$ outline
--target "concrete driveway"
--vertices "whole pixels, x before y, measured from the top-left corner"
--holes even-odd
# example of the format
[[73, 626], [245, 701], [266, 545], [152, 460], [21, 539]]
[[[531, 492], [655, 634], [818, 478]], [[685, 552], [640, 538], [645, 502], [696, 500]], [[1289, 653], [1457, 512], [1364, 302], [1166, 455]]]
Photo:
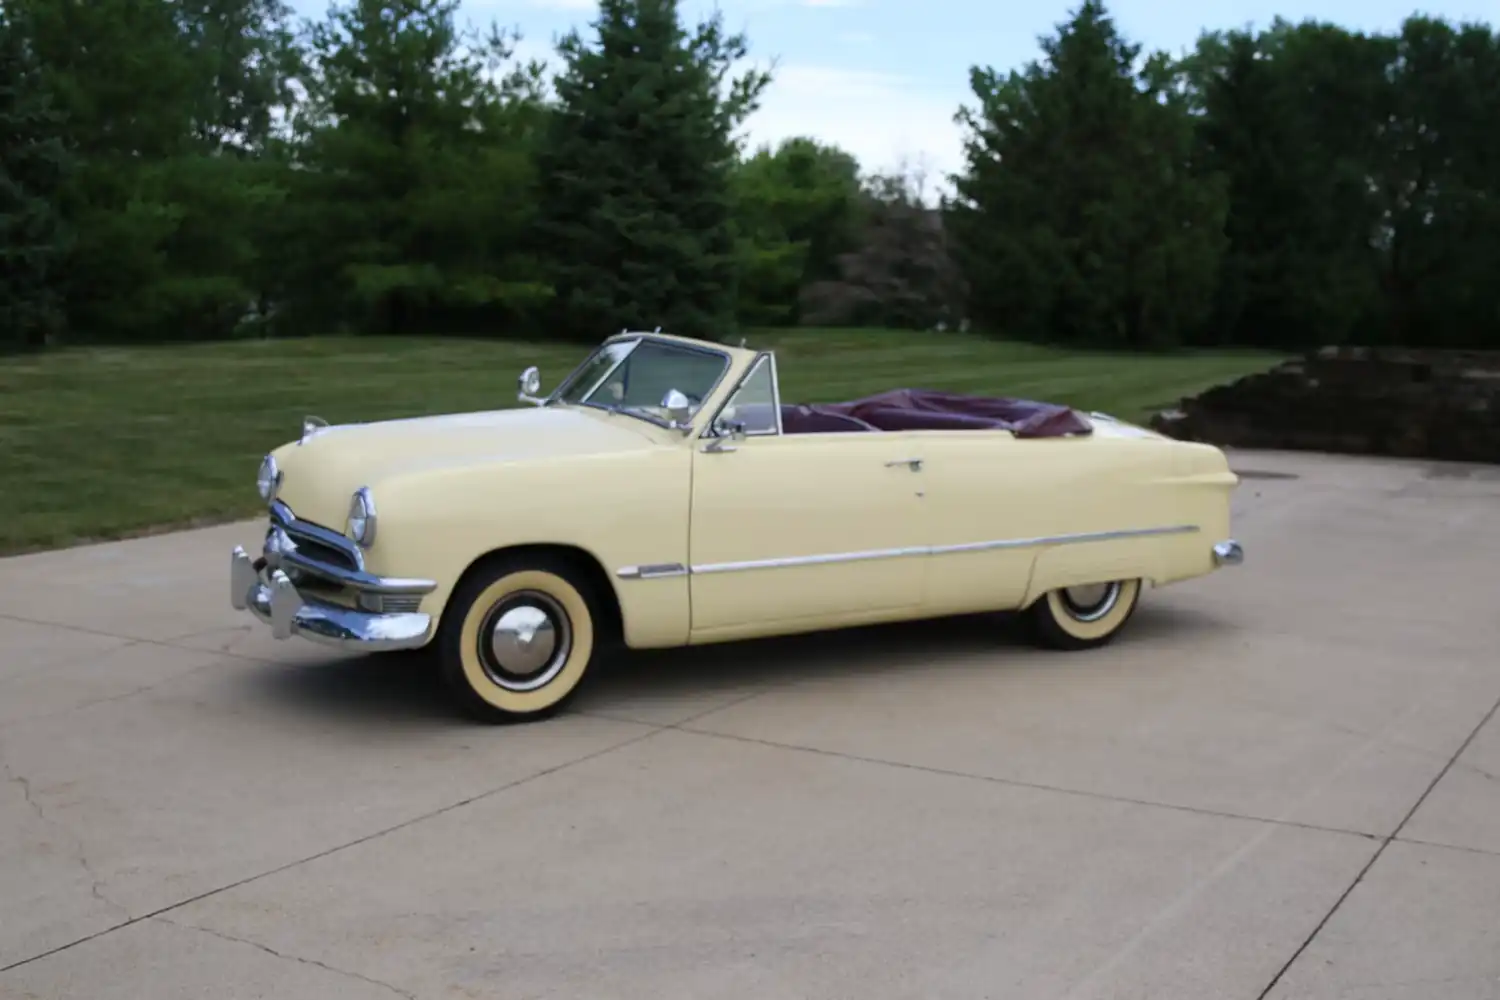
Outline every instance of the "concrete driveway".
[[304, 642], [277, 643], [226, 606], [226, 550], [259, 538], [253, 523], [0, 561], [0, 997], [93, 1000], [423, 998], [843, 998], [1442, 999], [1500, 995], [1500, 469], [1240, 452], [1237, 533], [1248, 549], [1245, 567], [1151, 594], [1118, 644], [1087, 654], [1045, 654], [1022, 646], [992, 620], [971, 619], [632, 658], [598, 679], [569, 715], [536, 726], [490, 729], [458, 720], [416, 661], [340, 659]]

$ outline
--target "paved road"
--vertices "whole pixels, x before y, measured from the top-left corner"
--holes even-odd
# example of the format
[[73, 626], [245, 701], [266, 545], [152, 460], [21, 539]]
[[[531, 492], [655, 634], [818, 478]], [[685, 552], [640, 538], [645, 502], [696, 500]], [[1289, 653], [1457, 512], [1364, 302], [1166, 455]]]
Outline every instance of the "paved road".
[[253, 523], [0, 561], [0, 997], [92, 1000], [426, 998], [835, 998], [925, 1000], [993, 998], [1467, 1000], [1500, 994], [1500, 470], [1243, 452], [1237, 530], [1249, 553], [1244, 568], [1149, 595], [1126, 637], [1105, 651], [1067, 656], [1030, 651], [984, 618], [634, 658], [599, 680], [573, 713], [543, 725], [493, 730], [457, 721], [414, 662], [337, 659], [308, 644], [275, 643], [225, 605], [225, 550], [258, 537]]

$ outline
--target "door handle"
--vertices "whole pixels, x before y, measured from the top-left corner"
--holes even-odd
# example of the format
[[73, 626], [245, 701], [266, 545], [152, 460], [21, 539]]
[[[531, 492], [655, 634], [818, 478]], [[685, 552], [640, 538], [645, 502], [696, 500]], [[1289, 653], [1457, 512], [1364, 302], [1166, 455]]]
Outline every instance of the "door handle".
[[920, 471], [922, 467], [923, 461], [921, 458], [908, 458], [888, 461], [885, 464], [886, 467], [895, 467], [904, 465], [909, 467], [911, 471]]

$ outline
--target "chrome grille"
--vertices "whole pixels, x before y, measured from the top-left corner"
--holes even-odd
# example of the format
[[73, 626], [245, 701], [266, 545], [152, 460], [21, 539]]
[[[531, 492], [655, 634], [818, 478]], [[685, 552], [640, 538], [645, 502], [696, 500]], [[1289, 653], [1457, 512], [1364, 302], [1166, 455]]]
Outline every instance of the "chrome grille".
[[358, 600], [359, 606], [365, 610], [378, 613], [412, 613], [419, 610], [423, 595], [415, 594], [392, 594], [360, 593]]
[[297, 518], [288, 506], [275, 500], [271, 506], [265, 549], [266, 564], [284, 570], [298, 589], [315, 593], [320, 600], [375, 613], [398, 614], [418, 612], [424, 595], [434, 589], [435, 583], [419, 580], [389, 580], [369, 574], [365, 569], [362, 551], [351, 539], [318, 524]]
[[339, 569], [358, 571], [363, 571], [363, 560], [355, 543], [339, 532], [315, 523], [297, 518], [290, 508], [279, 500], [271, 505], [270, 518], [273, 532], [276, 527], [283, 529], [302, 555]]
[[360, 569], [355, 560], [347, 550], [326, 543], [318, 537], [300, 529], [299, 523], [295, 522], [286, 528], [287, 534], [297, 546], [298, 551], [309, 558], [343, 569], [355, 570]]
[[422, 595], [385, 595], [382, 602], [382, 609], [387, 612], [416, 612], [421, 605]]

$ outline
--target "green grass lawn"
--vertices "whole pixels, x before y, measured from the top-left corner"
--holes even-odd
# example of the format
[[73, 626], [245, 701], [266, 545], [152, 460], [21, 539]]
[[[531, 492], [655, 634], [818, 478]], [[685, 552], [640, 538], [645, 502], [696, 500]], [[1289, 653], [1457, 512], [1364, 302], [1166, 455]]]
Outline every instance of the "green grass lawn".
[[[316, 414], [336, 423], [515, 405], [515, 377], [526, 364], [539, 364], [547, 391], [586, 353], [584, 348], [441, 339], [326, 339], [166, 347], [68, 350], [40, 356], [0, 359], [0, 554], [253, 515], [259, 508], [253, 480], [263, 453], [297, 436], [303, 415]], [[1277, 362], [1270, 354], [1212, 353], [1158, 357], [1075, 353], [951, 334], [800, 330], [768, 332], [751, 338], [751, 346], [776, 349], [783, 395], [787, 401], [834, 401], [901, 386], [1047, 399], [1139, 421], [1182, 397]]]

